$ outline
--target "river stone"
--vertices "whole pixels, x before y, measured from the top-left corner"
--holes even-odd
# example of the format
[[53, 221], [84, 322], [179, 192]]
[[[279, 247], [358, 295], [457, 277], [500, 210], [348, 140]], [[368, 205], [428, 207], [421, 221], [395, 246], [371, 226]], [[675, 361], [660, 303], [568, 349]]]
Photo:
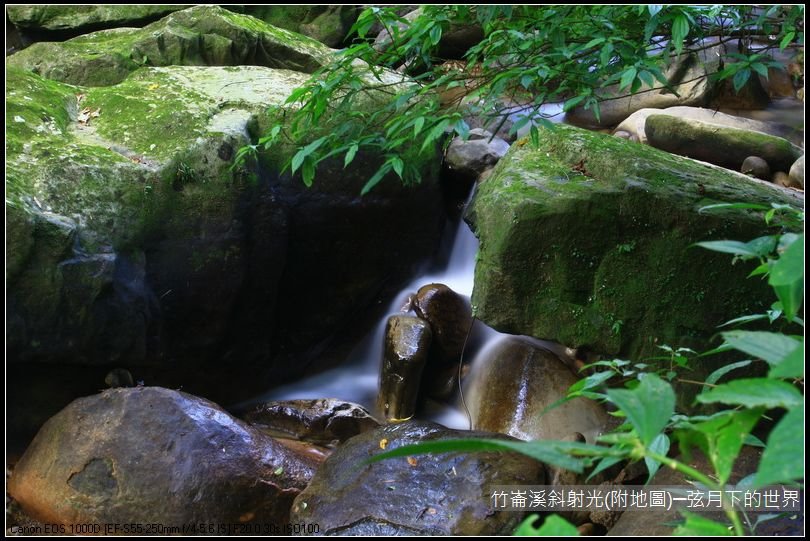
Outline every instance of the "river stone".
[[346, 440], [358, 434], [377, 427], [380, 423], [361, 405], [330, 398], [311, 400], [291, 400], [265, 403], [257, 406], [243, 416], [245, 421], [258, 428], [269, 433], [321, 444], [335, 444]]
[[295, 454], [269, 436], [232, 417], [212, 402], [180, 392], [156, 387], [139, 387], [130, 389], [111, 389], [100, 394], [76, 400], [46, 423], [15, 467], [8, 485], [10, 495], [35, 519], [54, 524], [109, 523], [159, 523], [167, 527], [196, 523], [281, 524], [288, 522], [291, 501], [308, 483], [318, 465], [312, 458]]
[[[453, 23], [443, 30], [436, 55], [443, 59], [463, 59], [466, 52], [484, 38], [484, 32], [482, 27], [479, 23], [463, 24]], [[373, 44], [375, 50], [382, 52], [388, 49], [392, 42], [391, 33], [384, 27], [377, 35]], [[401, 17], [408, 22], [395, 22], [396, 31], [401, 32], [423, 12], [423, 8], [419, 7]]]
[[[224, 403], [241, 402], [267, 390], [268, 382], [283, 382], [346, 357], [349, 343], [364, 331], [357, 319], [391, 295], [436, 248], [444, 221], [437, 149], [411, 164], [422, 169], [422, 184], [404, 187], [393, 173], [362, 199], [359, 191], [378, 166], [379, 156], [361, 152], [347, 169], [341, 159], [321, 162], [315, 184], [307, 189], [299, 175], [281, 174], [276, 163], [234, 167], [234, 152], [270, 129], [267, 108], [282, 104], [291, 91], [309, 79], [305, 73], [254, 66], [225, 67], [175, 66], [139, 69], [122, 82], [111, 87], [74, 87], [13, 67], [7, 68], [6, 105], [7, 307], [9, 363], [30, 363], [18, 385], [34, 396], [61, 400], [41, 406], [17, 400], [15, 418], [28, 417], [28, 411], [55, 413], [73, 399], [104, 387], [104, 373], [119, 366], [148, 384], [182, 388]], [[101, 374], [70, 390], [67, 401], [45, 390], [67, 383], [42, 363], [97, 366]], [[281, 160], [296, 148], [274, 150], [272, 158]], [[363, 106], [374, 107], [373, 92]]]
[[[803, 208], [803, 194], [717, 167], [700, 163], [625, 140], [558, 124], [554, 130], [541, 130], [539, 147], [518, 141], [495, 168], [492, 176], [478, 185], [466, 217], [480, 240], [472, 301], [475, 316], [498, 331], [556, 341], [573, 348], [588, 346], [591, 351], [633, 360], [660, 355], [659, 344], [709, 350], [718, 325], [742, 314], [761, 313], [773, 303], [773, 292], [764, 282], [746, 278], [753, 268], [733, 263], [730, 256], [692, 247], [695, 242], [726, 239], [749, 240], [770, 233], [763, 215], [734, 208], [717, 214], [699, 210], [709, 204], [747, 202], [770, 206], [772, 202]], [[710, 370], [721, 367], [708, 362], [695, 368]], [[684, 395], [683, 404], [692, 402]]]
[[645, 132], [650, 145], [666, 151], [715, 164], [738, 172], [747, 156], [759, 156], [769, 164], [772, 170], [788, 170], [791, 164], [801, 156], [802, 150], [785, 139], [758, 132], [722, 126], [695, 120], [688, 120], [666, 115], [649, 115], [645, 124]]
[[748, 156], [743, 162], [740, 169], [741, 173], [763, 180], [770, 180], [771, 176], [771, 171], [767, 161], [757, 156]]
[[465, 400], [470, 412], [474, 429], [502, 433], [524, 440], [561, 440], [571, 437], [572, 431], [581, 434], [588, 443], [594, 443], [597, 437], [611, 426], [610, 418], [599, 404], [589, 399], [577, 398], [546, 411], [548, 407], [565, 397], [569, 388], [579, 379], [560, 358], [537, 342], [521, 337], [506, 337], [479, 356], [465, 383]]
[[464, 438], [503, 437], [485, 433], [451, 430], [434, 423], [410, 421], [405, 423], [384, 426], [352, 438], [336, 450], [323, 464], [310, 484], [294, 501], [291, 521], [320, 524], [320, 533], [327, 535], [483, 535], [510, 534], [523, 517], [522, 513], [491, 510], [491, 485], [541, 485], [545, 478], [542, 464], [524, 456], [512, 453], [489, 453], [455, 452], [389, 459], [368, 465], [363, 464], [370, 456], [408, 444], [430, 441]]
[[767, 102], [768, 98], [756, 77], [751, 77], [740, 91], [746, 100], [741, 100], [723, 84], [717, 85], [714, 74], [722, 68], [721, 58], [727, 57], [729, 52], [737, 53], [737, 41], [732, 41], [711, 47], [711, 43], [705, 43], [706, 47], [695, 53], [685, 54], [675, 57], [664, 71], [664, 75], [677, 94], [673, 93], [656, 82], [655, 86], [656, 90], [650, 91], [650, 86], [643, 84], [636, 93], [628, 96], [627, 89], [619, 90], [618, 83], [597, 92], [605, 101], [600, 101], [598, 120], [593, 109], [587, 110], [582, 104], [565, 114], [566, 121], [581, 126], [607, 128], [615, 126], [640, 109], [649, 108], [661, 109], [676, 106], [709, 106], [713, 100], [722, 104], [724, 100], [733, 102], [742, 108], [762, 108]]
[[112, 85], [123, 81], [131, 72], [146, 66], [196, 65], [223, 66], [249, 65], [288, 69], [310, 74], [330, 61], [333, 51], [318, 41], [268, 24], [247, 15], [238, 14], [214, 5], [202, 5], [175, 12], [143, 28], [120, 28], [95, 32], [61, 42], [39, 42], [7, 58], [8, 65], [30, 70], [46, 78], [77, 85], [97, 86]]
[[472, 318], [469, 304], [466, 299], [443, 284], [432, 283], [421, 287], [417, 292], [414, 302], [414, 310], [419, 317], [429, 322], [437, 349], [440, 361], [444, 363], [457, 363], [462, 354], [466, 338], [472, 323]]
[[395, 315], [388, 318], [385, 331], [383, 359], [381, 364], [380, 383], [377, 402], [377, 409], [385, 420], [396, 421], [408, 419], [414, 415], [423, 372], [427, 362], [433, 335], [429, 323], [417, 317], [404, 315]]
[[493, 166], [505, 155], [509, 148], [509, 143], [499, 137], [493, 137], [491, 132], [478, 128], [470, 130], [470, 136], [466, 141], [459, 137], [454, 138], [449, 146], [445, 155], [445, 163], [453, 172], [474, 180], [482, 173]]
[[183, 9], [185, 5], [157, 5], [144, 4], [140, 5], [10, 5], [6, 7], [7, 18], [18, 27], [30, 30], [61, 31], [86, 31], [90, 29], [109, 28], [119, 26], [133, 27], [158, 18], [174, 11]]
[[789, 175], [791, 180], [795, 185], [799, 185], [804, 190], [804, 153], [791, 166], [789, 171]]
[[647, 138], [645, 128], [646, 120], [651, 115], [667, 115], [686, 120], [697, 120], [706, 123], [758, 132], [784, 138], [797, 145], [801, 145], [803, 141], [803, 133], [790, 126], [776, 122], [752, 119], [733, 115], [706, 108], [682, 106], [676, 106], [663, 109], [649, 108], [640, 109], [632, 114], [615, 128], [613, 135], [619, 136], [621, 132], [628, 134], [623, 137], [647, 144]]

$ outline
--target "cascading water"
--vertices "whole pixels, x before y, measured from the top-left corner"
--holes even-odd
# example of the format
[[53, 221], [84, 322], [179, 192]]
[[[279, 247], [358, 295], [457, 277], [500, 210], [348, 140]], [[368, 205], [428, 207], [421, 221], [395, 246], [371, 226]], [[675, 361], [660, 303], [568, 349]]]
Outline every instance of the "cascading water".
[[[265, 400], [283, 400], [333, 397], [361, 404], [373, 411], [377, 392], [380, 367], [383, 353], [384, 332], [387, 316], [400, 313], [408, 301], [409, 296], [425, 284], [442, 283], [456, 292], [469, 298], [472, 292], [475, 258], [479, 243], [464, 221], [459, 219], [457, 223], [448, 222], [437, 258], [424, 272], [412, 280], [397, 294], [388, 307], [386, 314], [370, 333], [363, 338], [351, 352], [343, 365], [297, 382], [275, 388], [260, 399]], [[421, 416], [441, 423], [452, 428], [469, 428], [469, 421], [458, 406], [433, 403], [427, 403]], [[499, 334], [477, 321], [471, 334], [471, 343], [482, 343], [490, 336]]]

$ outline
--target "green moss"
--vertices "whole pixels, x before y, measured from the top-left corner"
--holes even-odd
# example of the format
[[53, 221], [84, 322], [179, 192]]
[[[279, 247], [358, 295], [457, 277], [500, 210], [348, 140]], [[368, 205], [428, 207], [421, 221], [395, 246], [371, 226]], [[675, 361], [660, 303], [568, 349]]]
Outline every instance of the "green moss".
[[682, 346], [705, 345], [718, 323], [769, 306], [772, 296], [766, 284], [745, 278], [751, 269], [731, 265], [730, 257], [691, 247], [696, 242], [720, 238], [747, 239], [762, 235], [766, 229], [761, 213], [739, 210], [716, 214], [702, 214], [699, 209], [711, 202], [794, 203], [779, 189], [663, 152], [615, 138], [562, 126], [544, 132], [539, 149], [518, 140], [490, 177], [479, 186], [469, 214], [481, 241], [473, 297], [478, 317], [501, 331], [554, 339], [571, 346], [588, 345], [604, 353], [639, 358], [655, 353], [655, 345], [664, 343]]

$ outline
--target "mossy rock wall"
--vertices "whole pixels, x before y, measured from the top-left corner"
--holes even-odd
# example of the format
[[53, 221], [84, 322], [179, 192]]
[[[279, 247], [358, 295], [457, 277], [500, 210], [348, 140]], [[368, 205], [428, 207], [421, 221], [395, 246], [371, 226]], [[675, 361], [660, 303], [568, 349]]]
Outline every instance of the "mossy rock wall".
[[[308, 80], [308, 72], [258, 66], [176, 66], [127, 68], [115, 84], [77, 86], [48, 79], [11, 61], [7, 67], [6, 160], [8, 357], [17, 379], [31, 390], [25, 396], [54, 396], [40, 390], [70, 386], [58, 395], [70, 400], [75, 378], [64, 378], [64, 366], [77, 366], [76, 374], [102, 371], [94, 388], [103, 387], [103, 369], [123, 367], [145, 383], [189, 390], [227, 404], [246, 399], [280, 383], [344, 358], [349, 341], [359, 337], [378, 303], [397, 288], [437, 246], [444, 218], [438, 181], [439, 151], [418, 164], [424, 182], [407, 188], [392, 174], [364, 198], [359, 190], [379, 165], [380, 156], [359, 154], [348, 169], [338, 162], [321, 164], [313, 188], [277, 169], [278, 160], [235, 167], [237, 149], [263, 135], [290, 92]], [[50, 60], [56, 65], [77, 61], [77, 72], [98, 83], [92, 60], [68, 54]], [[247, 16], [226, 12], [220, 20], [238, 21], [243, 31], [260, 36], [269, 25]], [[329, 50], [307, 38], [275, 28], [271, 34], [287, 35], [288, 50]], [[169, 16], [176, 22], [191, 13], [199, 24], [215, 24], [200, 15], [223, 12], [197, 7]], [[95, 51], [106, 58], [119, 46], [90, 37]], [[63, 405], [50, 404], [48, 413], [21, 399], [32, 415], [51, 415]], [[276, 150], [275, 158], [294, 149]]]
[[572, 347], [587, 346], [600, 353], [638, 360], [661, 353], [657, 345], [708, 349], [709, 340], [722, 322], [741, 315], [760, 312], [773, 302], [774, 296], [764, 281], [747, 278], [751, 265], [732, 265], [732, 257], [693, 246], [698, 241], [724, 239], [750, 240], [769, 231], [761, 213], [744, 210], [727, 210], [721, 213], [701, 212], [702, 207], [717, 203], [780, 203], [803, 206], [803, 196], [769, 184], [620, 139], [565, 126], [543, 131], [538, 149], [524, 139], [516, 143], [491, 176], [479, 185], [467, 217], [480, 240], [472, 301], [477, 317], [500, 331], [555, 340]]
[[141, 67], [181, 65], [212, 66], [254, 65], [312, 73], [327, 62], [333, 50], [311, 38], [273, 26], [251, 16], [235, 13], [217, 6], [197, 6], [175, 12], [143, 28], [118, 28], [94, 32], [62, 42], [39, 42], [7, 58], [8, 65], [30, 70], [46, 78], [77, 85], [102, 86], [117, 84], [125, 79], [129, 73]]
[[188, 7], [183, 5], [150, 5], [12, 5], [6, 6], [6, 13], [9, 20], [18, 27], [29, 30], [48, 31], [83, 31], [120, 26], [135, 26], [144, 21], [150, 21], [167, 14]]
[[356, 20], [362, 7], [353, 5], [247, 5], [242, 7], [228, 6], [235, 11], [241, 11], [275, 26], [303, 34], [321, 42], [331, 47], [339, 47], [347, 37], [349, 30]]

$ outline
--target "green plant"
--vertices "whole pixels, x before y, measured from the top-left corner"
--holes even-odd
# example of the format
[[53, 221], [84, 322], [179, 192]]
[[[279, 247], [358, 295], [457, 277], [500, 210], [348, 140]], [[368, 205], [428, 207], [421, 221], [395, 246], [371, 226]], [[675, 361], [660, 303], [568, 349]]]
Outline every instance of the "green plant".
[[[427, 452], [512, 450], [556, 466], [580, 473], [591, 467], [590, 477], [624, 460], [645, 461], [650, 480], [662, 465], [674, 469], [710, 490], [723, 490], [730, 478], [735, 461], [745, 444], [762, 444], [750, 433], [770, 410], [784, 413], [770, 431], [757, 472], [745, 481], [752, 489], [778, 483], [803, 483], [804, 397], [796, 384], [803, 383], [803, 336], [778, 332], [735, 330], [722, 331], [723, 344], [712, 352], [737, 350], [749, 358], [722, 367], [708, 376], [695, 402], [725, 408], [708, 415], [682, 415], [675, 412], [676, 397], [672, 386], [646, 364], [620, 360], [595, 362], [587, 368], [606, 368], [579, 381], [569, 389], [568, 398], [583, 396], [612, 403], [626, 422], [614, 431], [601, 437], [598, 445], [552, 441], [508, 442], [497, 440], [458, 440], [405, 446], [373, 457], [370, 461]], [[763, 320], [803, 327], [803, 320], [797, 316], [803, 300], [803, 254], [804, 234], [784, 232], [748, 242], [718, 241], [699, 243], [700, 247], [734, 254], [738, 260], [758, 260], [760, 265], [750, 274], [767, 278], [778, 298], [768, 313], [744, 316], [725, 323], [721, 327]], [[688, 513], [674, 533], [686, 535], [710, 535], [752, 532], [761, 521], [754, 521], [724, 500], [724, 511], [730, 526]], [[764, 212], [769, 223], [779, 211], [787, 214], [782, 221], [795, 228], [803, 222], [805, 214], [790, 207], [749, 205], [715, 205], [705, 210], [741, 207]], [[713, 471], [708, 475], [669, 455], [670, 446], [675, 442], [686, 455], [693, 448], [699, 448], [709, 461]], [[677, 369], [687, 367], [689, 349], [662, 346], [670, 365], [664, 374], [671, 380]], [[768, 363], [767, 377], [719, 380], [754, 362]], [[606, 383], [618, 376], [624, 388], [606, 388]], [[534, 531], [528, 520], [519, 530], [524, 533]]]
[[[419, 16], [410, 21], [397, 16], [393, 8], [368, 8], [362, 12], [352, 28], [355, 40], [286, 100], [292, 114], [273, 125], [265, 136], [236, 155], [239, 160], [276, 146], [291, 148], [280, 167], [300, 174], [307, 186], [313, 182], [320, 161], [342, 157], [346, 166], [364, 149], [382, 157], [379, 167], [363, 188], [364, 194], [390, 173], [407, 184], [419, 181], [419, 168], [413, 164], [444, 140], [447, 132], [467, 138], [469, 128], [463, 117], [464, 106], [484, 117], [488, 128], [495, 133], [512, 116], [511, 134], [525, 128], [534, 142], [540, 140], [537, 125], [550, 125], [543, 105], [562, 102], [565, 112], [580, 105], [598, 115], [600, 101], [612, 98], [599, 91], [613, 85], [626, 94], [671, 88], [661, 69], [675, 56], [698, 52], [720, 42], [757, 36], [766, 40], [763, 49], [739, 52], [715, 77], [732, 79], [737, 89], [754, 73], [766, 76], [773, 63], [767, 57], [768, 49], [798, 46], [803, 43], [803, 5], [791, 6], [605, 5], [505, 6], [425, 5]], [[447, 64], [441, 54], [442, 37], [453, 28], [466, 25], [480, 28], [484, 38], [465, 52], [461, 63]], [[381, 24], [392, 38], [386, 47], [375, 46], [368, 32], [374, 24]], [[372, 96], [375, 106], [366, 105]]]

